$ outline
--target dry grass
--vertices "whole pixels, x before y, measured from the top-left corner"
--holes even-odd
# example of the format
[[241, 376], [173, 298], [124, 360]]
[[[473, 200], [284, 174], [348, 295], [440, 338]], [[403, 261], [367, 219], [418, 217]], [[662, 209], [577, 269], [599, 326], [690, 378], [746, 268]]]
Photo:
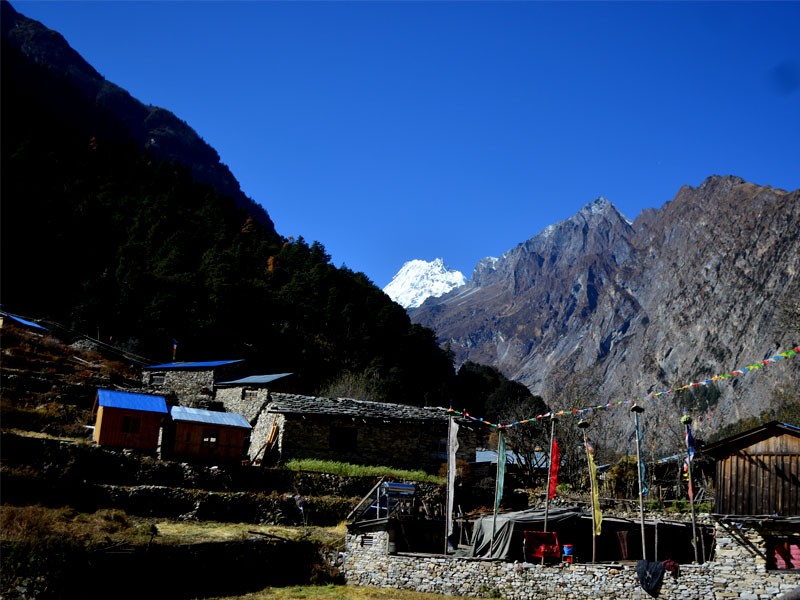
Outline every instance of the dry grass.
[[16, 507], [3, 504], [0, 508], [0, 540], [14, 542], [40, 542], [49, 538], [67, 538], [79, 541], [87, 546], [107, 544], [110, 540], [132, 544], [148, 543], [152, 538], [153, 544], [172, 545], [243, 540], [255, 536], [295, 541], [309, 541], [325, 548], [333, 548], [343, 545], [346, 531], [344, 522], [336, 527], [271, 526], [242, 523], [226, 523], [210, 521], [167, 521], [129, 516], [122, 510], [105, 509], [92, 513], [80, 513], [70, 508], [55, 509], [36, 506]]

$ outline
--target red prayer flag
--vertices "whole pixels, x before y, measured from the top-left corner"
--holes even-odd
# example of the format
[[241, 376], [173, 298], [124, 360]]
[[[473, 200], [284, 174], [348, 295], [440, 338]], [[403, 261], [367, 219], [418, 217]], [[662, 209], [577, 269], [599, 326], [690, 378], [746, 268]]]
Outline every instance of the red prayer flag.
[[557, 443], [555, 439], [553, 440], [551, 451], [551, 470], [549, 486], [548, 498], [553, 499], [556, 494], [557, 483], [558, 467], [560, 461], [559, 458], [559, 451]]

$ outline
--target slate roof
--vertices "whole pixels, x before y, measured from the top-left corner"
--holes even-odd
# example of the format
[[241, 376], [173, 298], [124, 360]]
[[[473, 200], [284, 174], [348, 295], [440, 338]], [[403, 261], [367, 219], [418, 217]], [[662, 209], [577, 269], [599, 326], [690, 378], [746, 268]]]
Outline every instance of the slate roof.
[[137, 410], [145, 412], [153, 412], [166, 414], [168, 412], [166, 402], [163, 396], [117, 391], [102, 389], [98, 389], [97, 394], [99, 406], [113, 408]]
[[244, 361], [241, 359], [237, 359], [235, 360], [203, 361], [191, 362], [174, 362], [142, 367], [146, 370], [205, 370], [236, 363]]
[[448, 415], [446, 409], [434, 408], [423, 408], [406, 405], [357, 400], [349, 398], [332, 398], [305, 396], [293, 394], [270, 393], [271, 402], [267, 409], [268, 412], [275, 413], [308, 416], [340, 416], [385, 421], [446, 422]]
[[240, 386], [253, 386], [253, 387], [266, 385], [276, 380], [292, 375], [292, 373], [279, 373], [281, 374], [261, 375], [254, 375], [235, 380], [215, 383], [218, 387], [231, 386], [229, 387]]
[[240, 414], [215, 411], [211, 411], [181, 406], [173, 406], [171, 409], [171, 416], [174, 421], [193, 422], [250, 429], [252, 427], [245, 418]]

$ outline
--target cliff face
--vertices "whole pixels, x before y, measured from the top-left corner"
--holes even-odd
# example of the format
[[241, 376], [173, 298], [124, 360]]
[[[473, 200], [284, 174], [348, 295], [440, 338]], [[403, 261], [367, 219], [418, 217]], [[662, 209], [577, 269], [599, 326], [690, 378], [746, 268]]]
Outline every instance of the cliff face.
[[[481, 263], [467, 285], [438, 299], [430, 299], [411, 314], [414, 321], [436, 330], [441, 343], [448, 343], [458, 363], [469, 360], [496, 366], [507, 376], [523, 383], [557, 409], [576, 399], [568, 397], [577, 388], [603, 402], [634, 398], [727, 372], [793, 347], [800, 337], [793, 314], [800, 285], [800, 189], [791, 193], [748, 183], [739, 178], [713, 176], [697, 188], [683, 187], [673, 200], [660, 209], [644, 211], [632, 225], [607, 201], [599, 198], [571, 218], [550, 227], [491, 263]], [[722, 386], [695, 409], [713, 409], [716, 425], [756, 414], [767, 407], [774, 392], [789, 389], [798, 381], [798, 365], [790, 365]]]

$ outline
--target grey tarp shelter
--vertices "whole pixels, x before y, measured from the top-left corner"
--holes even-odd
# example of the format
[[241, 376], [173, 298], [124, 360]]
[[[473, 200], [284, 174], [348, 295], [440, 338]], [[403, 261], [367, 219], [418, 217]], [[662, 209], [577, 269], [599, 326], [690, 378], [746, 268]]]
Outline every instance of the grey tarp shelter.
[[[495, 521], [494, 515], [488, 515], [480, 518], [474, 524], [471, 556], [480, 558], [505, 560], [517, 553], [512, 547], [513, 540], [521, 540], [523, 530], [541, 531], [544, 529], [545, 511], [540, 509], [527, 509], [522, 511], [508, 512], [498, 514]], [[552, 531], [554, 526], [575, 520], [579, 520], [584, 513], [580, 508], [549, 509], [548, 516], [548, 530]], [[495, 530], [493, 543], [492, 534], [493, 526]]]

